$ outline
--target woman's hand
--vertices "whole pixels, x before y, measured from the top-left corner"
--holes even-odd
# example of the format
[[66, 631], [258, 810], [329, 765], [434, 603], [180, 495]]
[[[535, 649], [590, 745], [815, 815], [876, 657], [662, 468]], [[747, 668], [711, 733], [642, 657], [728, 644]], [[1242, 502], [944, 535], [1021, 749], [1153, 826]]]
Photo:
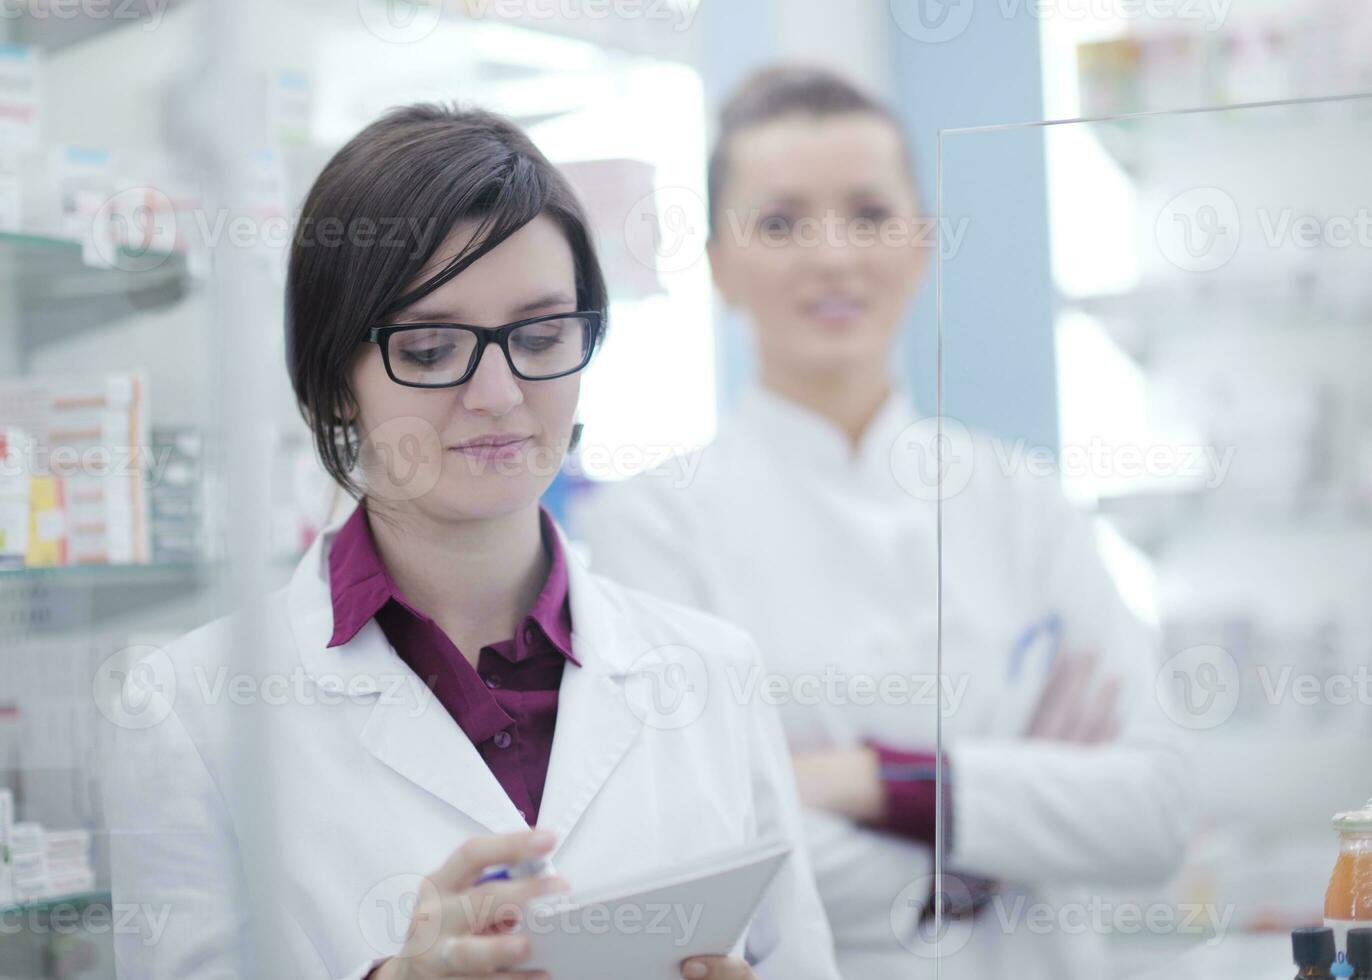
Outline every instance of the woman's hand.
[[1119, 676], [1107, 674], [1097, 688], [1096, 677], [1100, 667], [1099, 657], [1092, 653], [1070, 653], [1063, 652], [1054, 661], [1049, 677], [1025, 737], [1089, 744], [1096, 744], [1113, 741], [1118, 735], [1120, 727], [1117, 702], [1121, 684]]
[[756, 975], [746, 961], [737, 957], [711, 956], [690, 958], [682, 963], [682, 976], [691, 980], [756, 980]]
[[545, 829], [501, 835], [488, 835], [469, 838], [427, 881], [432, 887], [422, 887], [418, 905], [410, 921], [404, 948], [375, 971], [375, 980], [429, 980], [433, 978], [481, 977], [487, 980], [548, 980], [543, 971], [519, 971], [517, 965], [529, 956], [529, 937], [507, 933], [519, 920], [526, 902], [538, 896], [567, 890], [567, 883], [557, 876], [475, 884], [485, 868], [543, 856], [551, 851], [556, 839]]
[[792, 760], [798, 794], [802, 803], [813, 808], [840, 814], [861, 822], [880, 820], [885, 804], [884, 791], [880, 776], [877, 753], [869, 745], [848, 749], [822, 749], [793, 753]]

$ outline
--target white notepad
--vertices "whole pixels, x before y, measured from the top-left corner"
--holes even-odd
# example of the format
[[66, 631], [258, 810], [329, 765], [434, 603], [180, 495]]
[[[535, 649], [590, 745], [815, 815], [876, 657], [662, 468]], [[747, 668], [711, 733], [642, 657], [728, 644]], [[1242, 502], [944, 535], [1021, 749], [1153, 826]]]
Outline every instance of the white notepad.
[[579, 894], [543, 897], [530, 902], [520, 931], [531, 936], [531, 956], [518, 966], [519, 970], [545, 969], [554, 980], [605, 980], [608, 976], [641, 980], [681, 980], [680, 961], [692, 956], [736, 953], [759, 902], [792, 849], [787, 841], [766, 841], [733, 848]]

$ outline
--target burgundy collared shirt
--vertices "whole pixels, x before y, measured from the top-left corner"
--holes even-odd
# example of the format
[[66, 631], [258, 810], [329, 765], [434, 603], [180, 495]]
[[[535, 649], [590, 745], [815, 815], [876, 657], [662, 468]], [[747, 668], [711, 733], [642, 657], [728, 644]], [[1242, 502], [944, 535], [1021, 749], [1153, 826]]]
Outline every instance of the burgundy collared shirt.
[[550, 559], [550, 571], [541, 592], [511, 638], [481, 648], [475, 668], [432, 619], [412, 606], [399, 591], [377, 552], [364, 504], [360, 503], [335, 536], [329, 558], [334, 628], [329, 647], [345, 644], [373, 617], [397, 653], [426, 684], [479, 752], [529, 826], [537, 822], [554, 735], [559, 689], [565, 662], [580, 666], [572, 651], [566, 560], [551, 516], [541, 509], [542, 540]]

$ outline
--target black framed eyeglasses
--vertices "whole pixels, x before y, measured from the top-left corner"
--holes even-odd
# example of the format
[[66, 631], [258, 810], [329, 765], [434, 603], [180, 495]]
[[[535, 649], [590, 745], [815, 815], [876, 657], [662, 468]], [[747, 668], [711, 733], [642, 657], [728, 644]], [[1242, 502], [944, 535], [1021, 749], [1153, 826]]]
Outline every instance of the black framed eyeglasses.
[[599, 338], [602, 316], [599, 311], [579, 311], [532, 317], [493, 328], [453, 323], [425, 322], [376, 326], [370, 330], [366, 341], [380, 345], [385, 370], [394, 382], [408, 387], [431, 388], [451, 387], [463, 384], [473, 375], [488, 345], [498, 345], [515, 377], [530, 381], [549, 380], [573, 374], [588, 366]]

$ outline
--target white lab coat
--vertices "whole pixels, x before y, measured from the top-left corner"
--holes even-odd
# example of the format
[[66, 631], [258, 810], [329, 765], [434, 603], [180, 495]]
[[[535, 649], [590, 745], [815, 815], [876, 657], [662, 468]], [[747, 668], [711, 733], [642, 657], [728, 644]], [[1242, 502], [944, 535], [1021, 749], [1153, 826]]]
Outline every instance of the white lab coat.
[[[469, 836], [522, 830], [527, 826], [468, 738], [396, 654], [373, 619], [343, 648], [326, 648], [333, 627], [325, 551], [342, 521], [332, 524], [305, 554], [288, 585], [248, 608], [186, 635], [129, 675], [121, 724], [112, 725], [106, 809], [111, 831], [114, 902], [132, 918], [115, 936], [119, 976], [147, 980], [222, 977], [356, 978], [402, 944], [418, 876], [434, 871]], [[592, 575], [569, 549], [569, 586], [577, 666], [568, 664], [560, 687], [558, 717], [539, 824], [557, 832], [553, 866], [577, 891], [757, 838], [803, 836], [780, 722], [765, 706], [727, 696], [725, 678], [757, 658], [755, 643], [731, 624]], [[760, 978], [835, 978], [832, 943], [804, 850], [799, 845], [771, 887], [746, 936], [746, 952]], [[643, 699], [656, 656], [684, 649], [693, 651], [691, 723], [676, 724]], [[245, 681], [234, 626], [253, 616], [264, 644], [263, 673]], [[275, 955], [268, 965], [244, 966], [249, 935]], [[270, 753], [252, 756], [244, 746], [249, 734]]]
[[[1089, 895], [1163, 881], [1177, 868], [1188, 835], [1188, 765], [1153, 693], [1159, 653], [1154, 637], [1126, 610], [1098, 554], [1089, 524], [1065, 502], [1054, 477], [1013, 472], [1022, 456], [970, 434], [952, 440], [946, 455], [943, 536], [945, 743], [951, 760], [953, 813], [949, 867], [1005, 882], [1006, 894], [971, 925], [949, 924], [942, 946], [942, 977], [1072, 980], [1099, 976], [1105, 950]], [[899, 389], [881, 407], [855, 453], [842, 432], [825, 418], [764, 388], [749, 389], [710, 447], [633, 479], [590, 492], [574, 507], [568, 525], [598, 571], [731, 619], [756, 637], [778, 686], [767, 700], [778, 703], [792, 748], [851, 747], [870, 737], [915, 752], [934, 747], [936, 711], [927, 685], [936, 675], [936, 491], [932, 419], [921, 419]], [[932, 976], [931, 948], [914, 935], [917, 912], [930, 891], [931, 849], [821, 813], [806, 812], [811, 855], [838, 946], [840, 971], [855, 980]], [[1040, 653], [1011, 670], [1009, 652], [1029, 625], [1052, 613], [1060, 616], [1067, 648], [1097, 651], [1126, 683], [1119, 740], [1099, 748], [1020, 738], [1040, 692], [1047, 658]]]

